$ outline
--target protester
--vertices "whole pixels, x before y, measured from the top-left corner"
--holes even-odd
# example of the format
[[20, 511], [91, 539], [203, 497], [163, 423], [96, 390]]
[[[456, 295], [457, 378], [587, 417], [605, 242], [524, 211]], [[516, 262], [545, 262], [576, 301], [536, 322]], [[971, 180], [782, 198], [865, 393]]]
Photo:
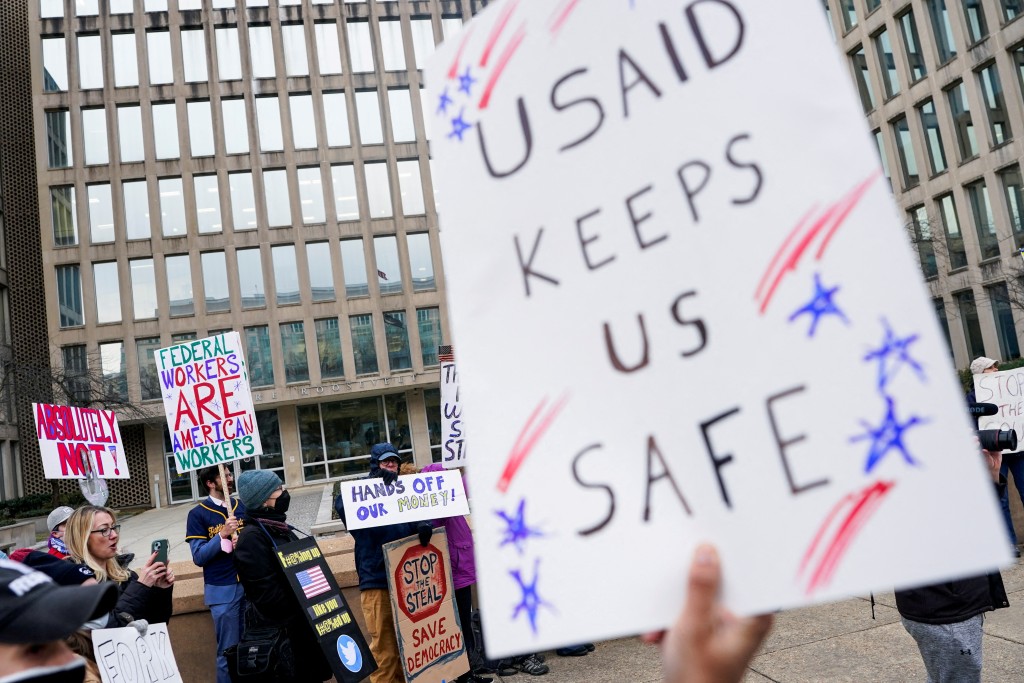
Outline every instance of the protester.
[[[984, 613], [1010, 606], [1001, 576], [997, 571], [991, 574], [944, 582], [939, 584], [894, 592], [896, 603], [904, 627], [916, 641], [927, 671], [929, 680], [938, 683], [968, 683], [981, 681]], [[990, 476], [995, 484], [997, 494], [1007, 485], [1000, 475], [1001, 453], [982, 449]]]
[[[379, 667], [370, 677], [371, 683], [405, 683], [405, 677], [399, 656], [392, 608], [389, 593], [383, 545], [418, 533], [424, 546], [428, 543], [432, 532], [430, 523], [398, 523], [350, 531], [355, 543], [355, 556], [360, 592], [360, 602], [368, 632], [370, 649]], [[386, 486], [397, 480], [401, 460], [395, 448], [390, 443], [377, 443], [371, 449], [368, 479], [381, 478]], [[335, 508], [340, 518], [345, 522], [344, 501], [339, 497], [335, 502]]]
[[137, 573], [127, 568], [134, 558], [133, 554], [120, 555], [118, 551], [119, 529], [114, 511], [104, 507], [86, 505], [75, 511], [67, 521], [65, 540], [71, 557], [76, 563], [85, 565], [93, 571], [99, 583], [113, 582], [118, 591], [118, 599], [114, 610], [104, 624], [97, 624], [96, 628], [124, 626], [131, 620], [145, 620], [151, 623], [166, 623], [172, 615], [172, 593], [175, 576], [165, 563], [156, 561], [156, 552], [153, 553]]
[[0, 683], [79, 683], [85, 676], [85, 661], [70, 650], [65, 641], [89, 621], [107, 614], [116, 605], [118, 594], [113, 584], [74, 586], [59, 586], [44, 574], [14, 561], [0, 559]]
[[240, 500], [248, 511], [234, 551], [234, 562], [248, 603], [246, 625], [254, 627], [280, 627], [287, 635], [294, 655], [295, 671], [290, 673], [290, 680], [302, 683], [326, 680], [332, 676], [330, 666], [321, 649], [318, 640], [290, 586], [276, 555], [276, 547], [295, 541], [298, 537], [285, 519], [291, 498], [278, 475], [268, 470], [248, 470], [240, 475], [237, 488]]
[[[239, 581], [233, 558], [233, 535], [239, 528], [239, 518], [245, 514], [245, 507], [239, 501], [223, 501], [219, 466], [213, 466], [200, 470], [198, 481], [208, 495], [188, 513], [186, 535], [194, 563], [203, 569], [204, 587], [204, 604], [208, 606], [214, 622], [217, 644], [217, 683], [231, 683], [226, 660], [223, 654], [224, 650], [238, 643], [242, 626], [242, 606], [244, 591]], [[227, 470], [225, 479], [229, 495], [234, 487], [233, 474]]]
[[21, 548], [11, 553], [10, 560], [21, 563], [45, 574], [60, 585], [88, 585], [97, 583], [94, 570], [85, 565], [60, 559], [50, 554], [28, 548]]
[[665, 683], [738, 683], [744, 678], [748, 665], [770, 631], [773, 620], [772, 614], [738, 619], [722, 606], [719, 599], [722, 578], [720, 561], [716, 551], [711, 545], [699, 545], [696, 550], [689, 572], [687, 598], [683, 609], [675, 624], [669, 630], [643, 636], [646, 642], [661, 643]]
[[64, 560], [69, 554], [64, 539], [66, 524], [67, 521], [74, 512], [74, 508], [67, 506], [62, 506], [53, 510], [47, 517], [47, 527], [50, 531], [50, 535], [48, 539], [48, 550], [49, 554]]

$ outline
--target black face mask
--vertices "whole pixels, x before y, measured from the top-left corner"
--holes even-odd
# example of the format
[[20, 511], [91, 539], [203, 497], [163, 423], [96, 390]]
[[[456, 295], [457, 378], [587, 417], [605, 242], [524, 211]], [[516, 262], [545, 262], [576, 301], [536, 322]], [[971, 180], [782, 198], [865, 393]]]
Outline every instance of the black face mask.
[[275, 511], [282, 514], [286, 513], [290, 504], [290, 495], [288, 491], [283, 491], [280, 496], [276, 500], [273, 509]]
[[0, 683], [82, 683], [85, 676], [85, 661], [79, 657], [74, 662], [64, 665], [53, 667], [41, 667], [19, 672], [5, 677], [0, 678]]

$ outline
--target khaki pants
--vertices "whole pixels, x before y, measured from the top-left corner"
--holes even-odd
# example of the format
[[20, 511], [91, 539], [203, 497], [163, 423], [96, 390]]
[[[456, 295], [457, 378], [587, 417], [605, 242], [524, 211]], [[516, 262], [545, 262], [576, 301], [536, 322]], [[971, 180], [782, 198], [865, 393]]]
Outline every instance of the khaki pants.
[[390, 598], [387, 589], [367, 589], [360, 592], [361, 606], [368, 632], [371, 651], [378, 664], [378, 669], [370, 677], [371, 683], [405, 683], [405, 677], [399, 657], [393, 616]]

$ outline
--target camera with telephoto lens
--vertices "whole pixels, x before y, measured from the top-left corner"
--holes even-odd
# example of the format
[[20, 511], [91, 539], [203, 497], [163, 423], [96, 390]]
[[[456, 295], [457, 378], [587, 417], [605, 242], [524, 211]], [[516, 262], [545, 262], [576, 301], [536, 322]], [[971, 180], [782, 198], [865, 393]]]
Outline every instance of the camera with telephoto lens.
[[[1017, 436], [1015, 431], [1011, 429], [989, 429], [983, 430], [977, 429], [976, 434], [983, 449], [997, 452], [1005, 450], [1017, 451]], [[990, 403], [969, 403], [968, 412], [975, 420], [976, 427], [981, 416], [989, 416], [999, 414], [998, 406]]]

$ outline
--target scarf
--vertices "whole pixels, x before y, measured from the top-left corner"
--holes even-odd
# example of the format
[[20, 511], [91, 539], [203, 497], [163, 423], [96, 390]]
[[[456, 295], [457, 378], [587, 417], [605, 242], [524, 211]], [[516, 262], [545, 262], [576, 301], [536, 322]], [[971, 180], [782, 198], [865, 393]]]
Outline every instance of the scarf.
[[247, 515], [251, 518], [258, 521], [267, 527], [275, 529], [288, 534], [290, 529], [289, 525], [285, 522], [286, 515], [267, 508], [261, 508], [254, 511], [250, 511]]
[[48, 541], [48, 546], [66, 556], [69, 554], [66, 545], [62, 539], [51, 535]]

